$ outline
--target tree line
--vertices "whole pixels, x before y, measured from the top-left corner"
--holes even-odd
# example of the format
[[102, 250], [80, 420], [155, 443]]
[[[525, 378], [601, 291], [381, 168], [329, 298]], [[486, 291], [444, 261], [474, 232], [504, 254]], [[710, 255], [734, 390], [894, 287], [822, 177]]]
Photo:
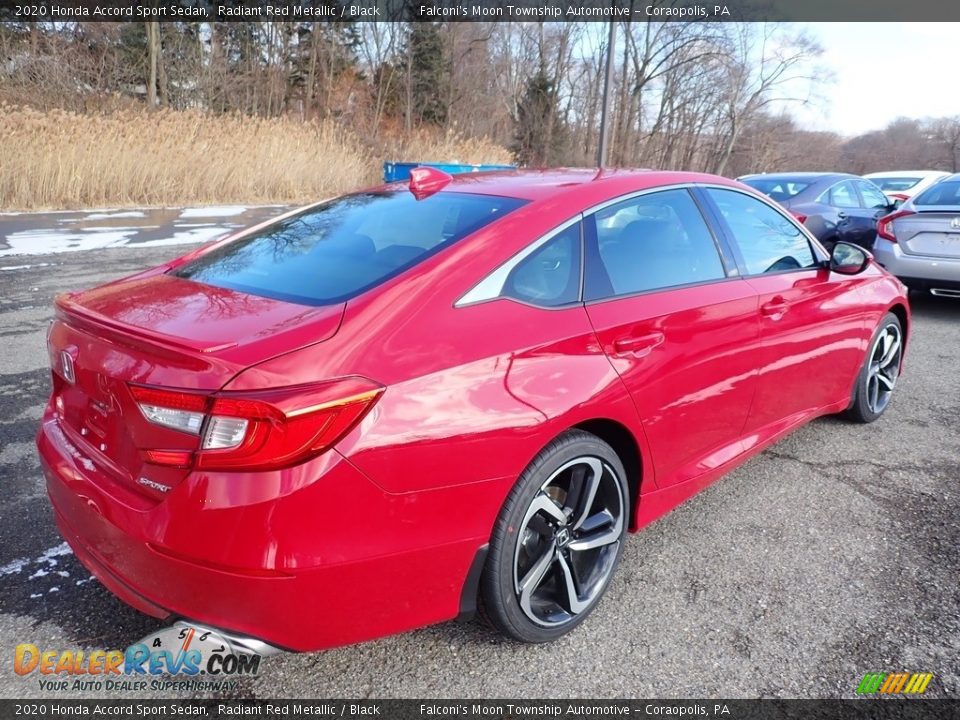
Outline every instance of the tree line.
[[[608, 34], [606, 23], [458, 23], [425, 21], [388, 23], [274, 22], [22, 23], [0, 17], [0, 103], [91, 112], [132, 107], [188, 109], [253, 116], [335, 120], [373, 144], [426, 129], [486, 138], [510, 149], [523, 165], [595, 165]], [[960, 118], [895, 121], [886, 129], [850, 138], [802, 129], [789, 113], [792, 106], [811, 103], [830, 114], [818, 99], [831, 74], [822, 64], [822, 49], [805, 30], [783, 23], [619, 22], [610, 101], [610, 165], [699, 170], [734, 176], [749, 172], [784, 170], [844, 170], [858, 173], [909, 167], [956, 170], [960, 161]]]

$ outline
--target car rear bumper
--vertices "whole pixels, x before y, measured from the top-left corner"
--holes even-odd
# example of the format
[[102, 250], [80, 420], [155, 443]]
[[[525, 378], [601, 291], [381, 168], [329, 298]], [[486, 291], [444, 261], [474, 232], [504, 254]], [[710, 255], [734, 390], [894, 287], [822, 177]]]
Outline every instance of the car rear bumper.
[[[487, 538], [465, 538], [431, 545], [426, 539], [400, 548], [388, 530], [366, 542], [353, 542], [353, 554], [343, 551], [352, 543], [340, 544], [334, 554], [307, 566], [302, 559], [322, 532], [320, 519], [327, 507], [315, 507], [316, 522], [289, 533], [289, 502], [303, 507], [314, 500], [308, 494], [279, 497], [272, 502], [216, 508], [219, 499], [202, 496], [210, 478], [186, 481], [152, 509], [133, 508], [112, 496], [97, 467], [59, 429], [57, 420], [48, 411], [36, 439], [58, 527], [80, 561], [118, 598], [140, 611], [161, 619], [183, 618], [291, 650], [304, 651], [336, 647], [451, 619], [460, 613], [461, 591], [477, 551]], [[357, 497], [357, 512], [382, 514], [381, 525], [399, 521], [394, 502], [339, 456], [327, 462], [323, 482], [337, 488], [352, 488]], [[259, 565], [244, 561], [234, 567], [211, 561], [210, 545], [236, 547], [237, 553], [224, 558], [260, 555]], [[174, 516], [188, 514], [187, 521], [173, 522]], [[185, 528], [190, 528], [191, 538], [182, 537]], [[271, 518], [284, 525], [271, 528]], [[291, 545], [303, 538], [300, 549]], [[411, 511], [411, 522], [421, 520]], [[183, 549], [195, 545], [197, 553]]]
[[890, 272], [912, 287], [927, 289], [936, 288], [960, 288], [960, 259], [921, 256], [904, 253], [899, 244], [878, 237], [873, 252], [875, 259]]

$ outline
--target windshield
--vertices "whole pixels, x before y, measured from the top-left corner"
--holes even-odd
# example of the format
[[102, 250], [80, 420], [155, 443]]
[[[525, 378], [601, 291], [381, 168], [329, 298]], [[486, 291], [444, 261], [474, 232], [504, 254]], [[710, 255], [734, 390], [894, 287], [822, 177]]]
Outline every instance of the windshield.
[[216, 286], [307, 305], [321, 305], [346, 300], [382, 282], [526, 203], [523, 199], [441, 192], [418, 201], [409, 191], [354, 194], [337, 199], [268, 226], [254, 235], [232, 242], [174, 271], [176, 276]]
[[907, 190], [913, 187], [920, 182], [921, 178], [917, 177], [870, 177], [868, 178], [882, 190], [886, 192], [893, 192]]
[[914, 206], [960, 206], [960, 180], [952, 180], [948, 181], [941, 181], [927, 190], [919, 194], [913, 201]]
[[758, 177], [745, 179], [743, 182], [749, 186], [767, 195], [772, 199], [780, 201], [791, 199], [809, 187], [810, 183], [793, 178], [770, 178]]

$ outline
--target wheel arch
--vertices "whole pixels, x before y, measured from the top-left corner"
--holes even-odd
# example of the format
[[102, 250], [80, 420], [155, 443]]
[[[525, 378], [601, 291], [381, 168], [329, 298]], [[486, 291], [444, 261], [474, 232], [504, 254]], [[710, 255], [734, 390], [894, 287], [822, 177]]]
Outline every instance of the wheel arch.
[[899, 320], [904, 336], [905, 341], [909, 339], [910, 333], [909, 323], [910, 323], [908, 310], [904, 304], [897, 302], [889, 308], [889, 312], [893, 313]]
[[611, 446], [623, 464], [627, 474], [627, 481], [630, 494], [629, 502], [630, 506], [629, 525], [631, 530], [635, 529], [640, 490], [640, 484], [643, 470], [641, 450], [636, 438], [632, 432], [624, 425], [618, 421], [606, 418], [595, 418], [578, 423], [570, 429], [579, 429], [592, 434], [596, 436]]

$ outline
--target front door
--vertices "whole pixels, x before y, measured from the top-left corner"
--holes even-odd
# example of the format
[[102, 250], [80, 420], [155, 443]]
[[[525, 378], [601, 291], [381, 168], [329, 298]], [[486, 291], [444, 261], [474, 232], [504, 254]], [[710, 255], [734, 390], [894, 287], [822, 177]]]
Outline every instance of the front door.
[[703, 191], [721, 217], [746, 281], [758, 292], [760, 340], [757, 356], [759, 373], [753, 406], [746, 427], [746, 442], [748, 446], [814, 412], [849, 396], [861, 357], [865, 320], [858, 294], [861, 278], [831, 273], [799, 227], [783, 213], [755, 197], [733, 189], [708, 188]]

